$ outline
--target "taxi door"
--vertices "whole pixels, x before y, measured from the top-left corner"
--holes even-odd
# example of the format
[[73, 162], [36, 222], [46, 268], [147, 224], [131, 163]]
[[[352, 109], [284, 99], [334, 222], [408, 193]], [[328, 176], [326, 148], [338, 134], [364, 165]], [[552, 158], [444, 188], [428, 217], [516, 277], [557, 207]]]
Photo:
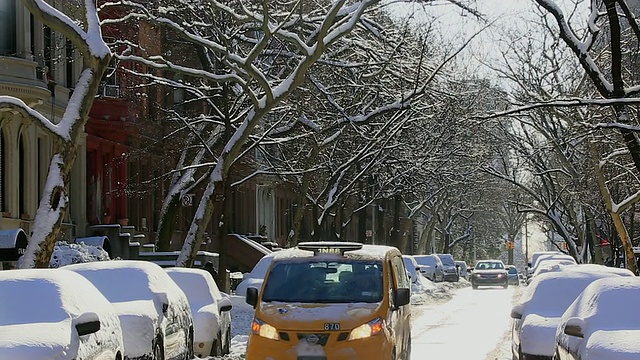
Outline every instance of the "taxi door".
[[391, 324], [395, 337], [396, 355], [398, 359], [409, 359], [410, 353], [411, 332], [410, 329], [410, 305], [398, 306], [394, 303], [394, 291], [401, 288], [410, 289], [411, 287], [402, 258], [398, 255], [394, 255], [390, 261], [390, 284], [392, 288], [390, 292], [390, 302], [389, 313]]

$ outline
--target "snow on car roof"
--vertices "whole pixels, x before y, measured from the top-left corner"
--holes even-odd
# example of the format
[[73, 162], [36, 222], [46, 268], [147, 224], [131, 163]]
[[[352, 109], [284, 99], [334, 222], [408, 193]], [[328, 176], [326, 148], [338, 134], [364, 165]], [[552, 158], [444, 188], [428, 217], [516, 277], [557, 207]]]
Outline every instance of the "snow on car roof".
[[[192, 308], [193, 309], [198, 309], [203, 306], [211, 303], [222, 298], [221, 294], [211, 275], [206, 270], [194, 268], [173, 267], [164, 269], [174, 281], [185, 293]], [[211, 291], [206, 291], [207, 289], [211, 289]], [[211, 292], [213, 292], [213, 298], [211, 293]]]
[[[328, 257], [330, 258], [341, 257], [353, 259], [383, 260], [388, 251], [396, 248], [390, 246], [380, 245], [373, 245], [363, 244], [362, 249], [345, 252], [343, 256], [331, 254], [322, 254], [316, 255], [317, 258]], [[314, 253], [311, 251], [298, 249], [297, 247], [292, 248], [279, 251], [274, 255], [274, 261], [279, 261], [300, 258], [307, 258], [314, 257]], [[322, 242], [318, 242], [318, 244], [322, 244]]]
[[618, 271], [623, 269], [608, 268], [601, 265], [590, 266], [580, 265], [578, 266], [566, 267], [561, 271], [544, 273], [537, 276], [533, 280], [525, 290], [520, 298], [519, 303], [525, 306], [525, 313], [534, 313], [548, 317], [559, 317], [584, 289], [587, 285], [596, 280], [604, 277], [619, 276], [634, 276], [630, 271]]
[[640, 309], [637, 305], [637, 299], [640, 298], [640, 277], [613, 277], [603, 278], [595, 281], [585, 288], [568, 312], [587, 319], [597, 325], [592, 327], [601, 330], [640, 330]]
[[37, 322], [58, 322], [69, 318], [69, 314], [78, 315], [87, 312], [99, 312], [106, 308], [113, 313], [112, 307], [89, 281], [74, 272], [57, 269], [20, 269], [8, 271], [0, 271], [0, 293], [12, 296], [4, 296], [0, 308], [0, 326], [4, 325], [23, 324]]
[[150, 294], [154, 294], [168, 297], [169, 302], [185, 297], [183, 292], [160, 266], [152, 262], [136, 260], [113, 260], [106, 261], [83, 263], [68, 265], [62, 268], [77, 272], [89, 279], [111, 302], [118, 302], [150, 299]]

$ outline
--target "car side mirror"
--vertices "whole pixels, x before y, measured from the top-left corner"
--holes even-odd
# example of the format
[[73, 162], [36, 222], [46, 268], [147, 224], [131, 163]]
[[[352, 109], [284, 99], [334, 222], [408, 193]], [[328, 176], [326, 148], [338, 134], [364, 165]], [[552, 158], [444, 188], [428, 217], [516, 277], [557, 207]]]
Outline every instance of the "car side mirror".
[[248, 287], [246, 293], [245, 299], [246, 303], [254, 307], [255, 308], [257, 304], [258, 296], [258, 289], [253, 287]]
[[165, 316], [167, 314], [168, 308], [169, 307], [168, 303], [163, 303], [162, 306], [162, 312]]
[[232, 308], [232, 304], [229, 298], [227, 297], [223, 297], [218, 303], [219, 311], [221, 312], [230, 311]]
[[583, 319], [575, 317], [570, 317], [567, 321], [564, 327], [564, 333], [571, 336], [582, 338], [584, 337], [584, 328], [585, 324]]
[[394, 291], [394, 304], [395, 308], [398, 308], [402, 306], [406, 305], [410, 303], [410, 290], [407, 288], [399, 288]]
[[101, 326], [100, 321], [98, 320], [94, 320], [90, 321], [76, 324], [76, 329], [79, 336], [82, 336], [91, 334], [96, 332], [100, 330]]
[[516, 304], [518, 305], [514, 305], [511, 311], [511, 318], [516, 319], [521, 319], [523, 314], [524, 306], [521, 304]]

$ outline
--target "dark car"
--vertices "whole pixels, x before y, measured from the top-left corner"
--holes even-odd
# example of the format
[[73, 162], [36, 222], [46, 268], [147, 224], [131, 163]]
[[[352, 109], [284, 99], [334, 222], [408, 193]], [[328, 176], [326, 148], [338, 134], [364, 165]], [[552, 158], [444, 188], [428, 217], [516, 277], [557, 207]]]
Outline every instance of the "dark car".
[[507, 271], [504, 264], [501, 260], [479, 260], [476, 264], [471, 275], [472, 288], [476, 289], [480, 286], [501, 286], [504, 288], [508, 287], [508, 281]]
[[508, 274], [507, 274], [509, 286], [510, 285], [520, 286], [520, 277], [517, 268], [513, 265], [507, 265], [507, 270]]
[[452, 255], [450, 254], [436, 254], [440, 259], [443, 265], [444, 276], [444, 280], [450, 282], [458, 282], [460, 277], [458, 268]]

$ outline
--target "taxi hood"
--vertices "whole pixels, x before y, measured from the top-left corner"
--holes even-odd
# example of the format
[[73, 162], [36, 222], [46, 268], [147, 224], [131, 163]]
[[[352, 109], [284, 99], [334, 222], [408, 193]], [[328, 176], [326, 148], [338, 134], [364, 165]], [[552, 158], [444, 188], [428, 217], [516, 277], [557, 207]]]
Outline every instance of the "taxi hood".
[[[348, 331], [354, 328], [372, 320], [378, 316], [385, 317], [384, 315], [379, 315], [382, 303], [303, 303], [261, 302], [256, 310], [256, 317], [280, 330], [307, 331], [342, 330]], [[335, 324], [338, 324], [339, 328], [335, 329]], [[325, 328], [325, 326], [330, 326], [330, 328]]]

